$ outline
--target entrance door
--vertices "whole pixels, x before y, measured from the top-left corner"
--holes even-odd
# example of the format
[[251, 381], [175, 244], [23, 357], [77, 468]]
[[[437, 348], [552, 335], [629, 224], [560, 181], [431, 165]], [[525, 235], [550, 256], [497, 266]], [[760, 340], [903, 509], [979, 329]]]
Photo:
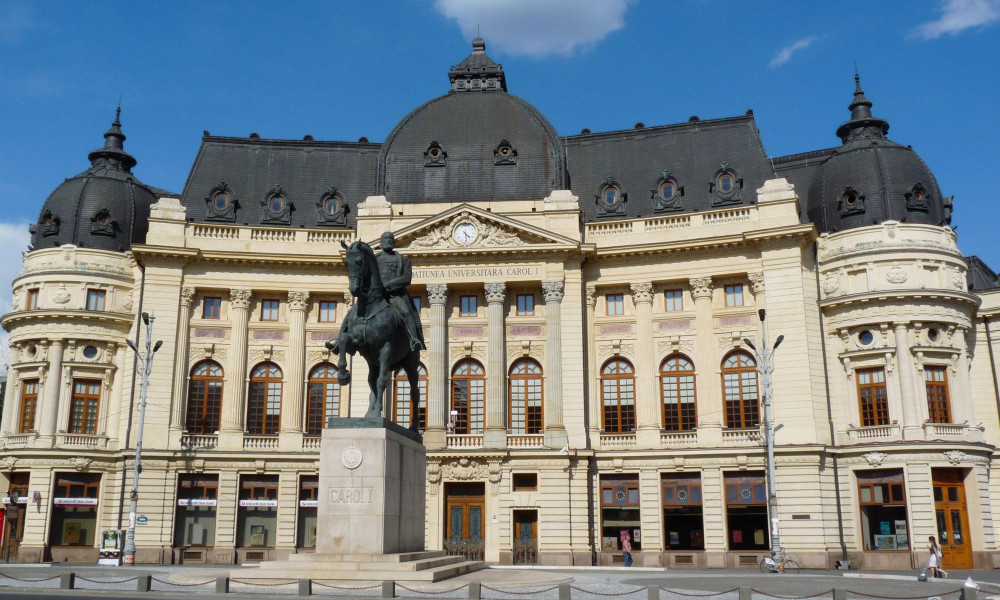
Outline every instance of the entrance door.
[[24, 522], [24, 507], [12, 504], [7, 506], [3, 518], [4, 520], [2, 538], [2, 542], [0, 542], [0, 557], [6, 562], [17, 556], [20, 542], [23, 536]]
[[964, 472], [960, 469], [933, 469], [933, 491], [935, 503], [935, 512], [939, 544], [943, 552], [942, 566], [946, 569], [970, 569], [973, 565], [967, 511], [963, 480]]
[[470, 483], [468, 484], [445, 484], [446, 502], [446, 514], [445, 549], [448, 554], [463, 555], [469, 560], [483, 560], [484, 542], [485, 483]]
[[514, 518], [514, 564], [537, 564], [537, 528], [538, 514], [536, 510], [518, 510], [513, 512]]

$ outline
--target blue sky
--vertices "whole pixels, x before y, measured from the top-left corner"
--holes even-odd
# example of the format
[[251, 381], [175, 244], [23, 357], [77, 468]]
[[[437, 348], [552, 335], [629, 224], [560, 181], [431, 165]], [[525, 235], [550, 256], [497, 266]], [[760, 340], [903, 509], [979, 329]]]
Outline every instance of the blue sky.
[[[140, 161], [134, 173], [146, 184], [181, 192], [204, 130], [220, 135], [301, 139], [306, 133], [325, 140], [381, 140], [412, 108], [447, 91], [447, 68], [466, 57], [477, 28], [487, 42], [487, 52], [506, 69], [509, 90], [537, 106], [561, 134], [629, 128], [638, 121], [651, 125], [739, 115], [753, 108], [767, 153], [776, 156], [836, 146], [835, 128], [847, 118], [856, 64], [875, 114], [891, 122], [890, 139], [912, 145], [937, 175], [943, 193], [956, 196], [955, 218], [962, 250], [1000, 269], [1000, 252], [990, 217], [998, 193], [989, 186], [998, 157], [1000, 77], [993, 63], [1000, 50], [1000, 0], [932, 0], [837, 2], [698, 0], [381, 0], [326, 2], [73, 2], [0, 0], [0, 144], [5, 158], [0, 169], [0, 245], [9, 255], [0, 261], [0, 280], [12, 279], [27, 241], [26, 224], [35, 220], [46, 197], [62, 180], [88, 168], [87, 153], [100, 145], [120, 97], [127, 150]], [[0, 284], [0, 303], [9, 299], [9, 287]]]

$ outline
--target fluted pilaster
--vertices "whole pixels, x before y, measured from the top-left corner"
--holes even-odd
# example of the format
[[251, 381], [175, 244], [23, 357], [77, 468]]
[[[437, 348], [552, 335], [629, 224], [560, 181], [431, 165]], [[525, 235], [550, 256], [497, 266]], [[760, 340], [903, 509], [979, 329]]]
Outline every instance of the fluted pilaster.
[[506, 347], [505, 334], [504, 303], [506, 295], [506, 284], [501, 282], [489, 282], [484, 285], [485, 294], [488, 305], [487, 312], [488, 328], [486, 422], [486, 430], [484, 434], [484, 445], [488, 447], [501, 448], [506, 446], [506, 386], [505, 355]]
[[588, 433], [593, 447], [599, 446], [599, 440], [601, 424], [601, 399], [599, 387], [599, 366], [596, 359], [596, 345], [595, 314], [597, 298], [596, 286], [588, 284], [585, 288], [586, 316], [587, 370], [588, 379], [587, 383], [589, 400], [588, 408]]
[[286, 359], [285, 390], [281, 415], [281, 433], [301, 433], [303, 428], [305, 365], [305, 355], [306, 313], [309, 296], [309, 292], [298, 290], [288, 292], [289, 341]]
[[188, 372], [190, 325], [191, 311], [196, 291], [193, 287], [182, 287], [180, 293], [180, 301], [176, 335], [174, 373], [172, 399], [172, 407], [169, 426], [171, 430], [181, 430], [185, 428], [186, 385]]
[[561, 304], [565, 295], [564, 282], [560, 280], [541, 281], [546, 313], [545, 379], [544, 432], [545, 444], [550, 447], [560, 448], [568, 442], [564, 421], [562, 369], [562, 337]]
[[695, 305], [696, 332], [696, 384], [698, 424], [699, 428], [719, 429], [718, 437], [721, 444], [722, 410], [721, 384], [717, 375], [716, 344], [714, 333], [713, 310], [712, 306], [714, 290], [712, 279], [709, 277], [689, 278], [689, 284]]
[[446, 284], [428, 284], [427, 291], [429, 306], [429, 335], [427, 359], [428, 379], [428, 397], [422, 400], [427, 403], [427, 427], [424, 437], [425, 445], [429, 448], [446, 448], [446, 424], [448, 420], [448, 403], [447, 399], [448, 383], [447, 328], [446, 308], [448, 289]]
[[896, 372], [899, 383], [904, 438], [911, 438], [922, 437], [918, 415], [915, 385], [916, 374], [912, 355], [909, 344], [907, 324], [897, 322], [894, 326], [897, 366]]
[[60, 339], [53, 339], [47, 353], [48, 362], [44, 390], [44, 400], [42, 404], [39, 431], [40, 437], [54, 439], [58, 421], [60, 393], [62, 388], [62, 369], [64, 353], [64, 342]]
[[239, 433], [244, 432], [244, 401], [247, 379], [247, 358], [249, 309], [252, 292], [249, 288], [234, 288], [230, 292], [231, 336], [231, 350], [223, 403], [222, 432]]
[[637, 282], [630, 285], [636, 316], [636, 369], [637, 383], [636, 388], [637, 434], [637, 444], [641, 447], [655, 447], [659, 445], [660, 414], [659, 407], [659, 396], [656, 389], [656, 357], [653, 341], [652, 318], [652, 309], [653, 287], [651, 282]]

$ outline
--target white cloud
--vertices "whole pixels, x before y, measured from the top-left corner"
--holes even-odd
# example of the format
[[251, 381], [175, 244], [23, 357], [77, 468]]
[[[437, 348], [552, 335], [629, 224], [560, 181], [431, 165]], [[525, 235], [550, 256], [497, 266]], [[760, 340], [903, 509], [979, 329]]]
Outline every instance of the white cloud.
[[819, 39], [817, 36], [811, 36], [796, 41], [786, 46], [770, 61], [769, 66], [773, 68], [780, 66], [788, 62], [796, 52], [807, 48]]
[[1000, 20], [1000, 0], [943, 0], [942, 5], [942, 15], [936, 20], [919, 25], [914, 34], [925, 39], [935, 39], [945, 35], [955, 35], [971, 28], [987, 26]]
[[[12, 300], [12, 293], [11, 282], [20, 272], [22, 264], [22, 251], [26, 250], [30, 240], [27, 223], [6, 223], [0, 222], [0, 314], [5, 314], [11, 310]], [[0, 328], [0, 346], [6, 348], [8, 341], [8, 333]]]
[[537, 57], [548, 55], [569, 56], [576, 51], [590, 48], [610, 34], [624, 27], [624, 14], [633, 0], [435, 0], [435, 9], [446, 17], [456, 21], [464, 35], [470, 39], [478, 34], [486, 40], [489, 48], [494, 47], [507, 54]]

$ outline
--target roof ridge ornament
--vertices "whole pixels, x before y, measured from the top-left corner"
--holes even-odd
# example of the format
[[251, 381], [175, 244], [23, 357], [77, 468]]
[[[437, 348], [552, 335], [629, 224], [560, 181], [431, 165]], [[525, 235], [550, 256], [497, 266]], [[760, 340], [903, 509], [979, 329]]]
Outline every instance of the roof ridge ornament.
[[118, 170], [131, 173], [131, 168], [137, 164], [136, 159], [124, 151], [124, 141], [127, 139], [121, 128], [120, 116], [122, 108], [119, 104], [116, 108], [115, 118], [109, 129], [104, 135], [105, 140], [103, 148], [95, 150], [89, 153], [88, 158], [91, 162], [93, 167], [100, 167]]
[[841, 125], [837, 130], [837, 134], [844, 143], [862, 138], [884, 138], [889, 128], [889, 123], [885, 120], [874, 117], [871, 110], [872, 103], [865, 95], [861, 87], [859, 73], [855, 69], [855, 89], [852, 101], [848, 108], [851, 112], [851, 117], [849, 121]]
[[486, 44], [483, 38], [477, 36], [472, 42], [473, 51], [470, 55], [457, 65], [451, 67], [449, 74], [450, 92], [487, 91], [507, 91], [506, 83], [502, 65], [492, 60], [485, 52]]

